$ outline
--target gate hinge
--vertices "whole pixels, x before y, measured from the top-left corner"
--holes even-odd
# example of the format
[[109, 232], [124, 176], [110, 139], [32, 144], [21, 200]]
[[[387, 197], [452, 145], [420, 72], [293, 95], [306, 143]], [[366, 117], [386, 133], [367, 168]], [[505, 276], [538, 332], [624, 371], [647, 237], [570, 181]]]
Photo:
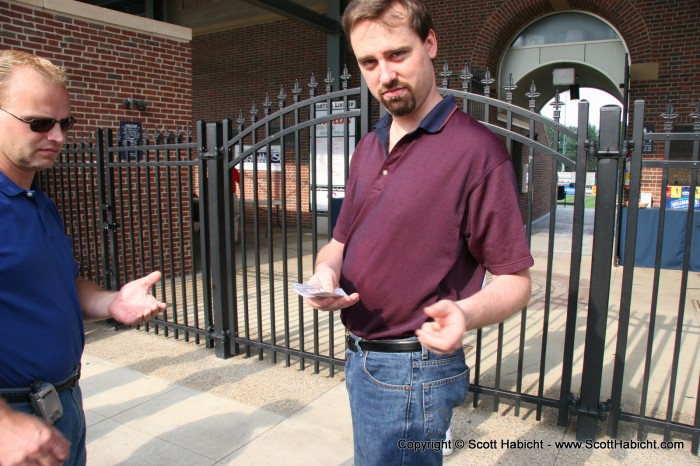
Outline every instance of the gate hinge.
[[634, 140], [629, 139], [631, 140], [624, 140], [623, 143], [623, 151], [625, 154], [625, 156], [629, 154], [634, 148], [635, 145]]
[[622, 143], [622, 148], [613, 148], [609, 147], [603, 148], [598, 148], [596, 142], [586, 140], [585, 145], [588, 152], [588, 159], [599, 158], [626, 158], [628, 154], [632, 151], [635, 143], [631, 140], [624, 140]]
[[209, 160], [218, 158], [222, 156], [224, 151], [222, 147], [217, 147], [210, 151], [211, 150], [206, 150], [201, 152], [200, 155], [200, 159], [205, 160]]
[[571, 393], [569, 396], [569, 414], [575, 416], [585, 416], [594, 417], [601, 421], [607, 420], [608, 414], [611, 408], [612, 401], [610, 399], [604, 402], [600, 402], [596, 408], [586, 407], [580, 405], [580, 398], [576, 398]]
[[209, 333], [210, 338], [221, 341], [225, 342], [229, 340], [231, 335], [231, 331], [229, 330], [221, 331], [217, 331], [213, 330], [210, 326]]

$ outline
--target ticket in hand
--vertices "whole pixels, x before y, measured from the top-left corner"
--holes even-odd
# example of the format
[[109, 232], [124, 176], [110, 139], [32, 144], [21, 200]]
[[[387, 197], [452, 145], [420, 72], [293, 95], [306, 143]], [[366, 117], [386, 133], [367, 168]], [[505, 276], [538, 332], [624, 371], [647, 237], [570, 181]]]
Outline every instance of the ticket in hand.
[[295, 292], [303, 297], [307, 298], [311, 298], [340, 297], [347, 296], [346, 292], [341, 288], [335, 288], [335, 291], [332, 293], [324, 291], [319, 287], [314, 285], [298, 283], [294, 283], [293, 286]]

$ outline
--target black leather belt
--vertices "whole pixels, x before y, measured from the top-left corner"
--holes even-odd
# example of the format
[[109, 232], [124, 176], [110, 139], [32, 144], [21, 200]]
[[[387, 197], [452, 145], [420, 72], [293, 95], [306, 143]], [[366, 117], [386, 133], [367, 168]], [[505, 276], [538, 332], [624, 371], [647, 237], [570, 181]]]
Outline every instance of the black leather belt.
[[362, 339], [358, 342], [348, 335], [346, 335], [346, 342], [347, 348], [354, 352], [358, 352], [358, 346], [361, 351], [390, 352], [414, 352], [422, 350], [422, 346], [419, 341], [412, 339], [395, 339], [373, 340], [366, 340]]
[[[0, 398], [7, 403], [19, 403], [30, 402], [31, 389], [27, 388], [27, 389], [0, 390]], [[61, 392], [73, 388], [80, 378], [80, 367], [67, 379], [59, 383], [53, 385], [57, 392]]]

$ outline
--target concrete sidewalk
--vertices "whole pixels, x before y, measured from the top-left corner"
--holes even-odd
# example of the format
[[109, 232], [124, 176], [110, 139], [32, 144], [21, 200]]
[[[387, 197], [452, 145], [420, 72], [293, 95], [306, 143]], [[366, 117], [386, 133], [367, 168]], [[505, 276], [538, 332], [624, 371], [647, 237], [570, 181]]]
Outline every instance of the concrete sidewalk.
[[[271, 363], [270, 359], [236, 357], [223, 361], [200, 346], [131, 329], [118, 330], [100, 323], [88, 325], [81, 383], [88, 426], [88, 462], [89, 466], [108, 465], [344, 465], [353, 463], [352, 432], [347, 398], [342, 372], [331, 379], [327, 373], [314, 374], [311, 367], [301, 371], [297, 364], [286, 368], [283, 362]], [[479, 464], [534, 464], [561, 465], [599, 463], [610, 464], [690, 464], [699, 461], [690, 452], [690, 442], [685, 440], [682, 448], [669, 450], [661, 449], [662, 436], [650, 434], [646, 449], [610, 445], [602, 424], [596, 448], [557, 447], [556, 441], [575, 441], [575, 419], [566, 427], [556, 426], [556, 411], [545, 408], [542, 421], [536, 421], [534, 408], [521, 407], [520, 417], [514, 417], [512, 405], [502, 402], [497, 413], [492, 410], [492, 398], [482, 396], [479, 407], [473, 408], [470, 401], [455, 412], [452, 424], [453, 442], [463, 441], [466, 445], [445, 459], [446, 465]], [[634, 426], [623, 423], [618, 440], [636, 439]]]
[[83, 360], [83, 376], [81, 380], [88, 427], [88, 465], [160, 465], [267, 464], [310, 464], [350, 464], [352, 460], [352, 437], [344, 394], [343, 378], [311, 374], [312, 370], [302, 371], [266, 360], [238, 357], [222, 360], [201, 346], [129, 329], [117, 331], [103, 324], [90, 324], [87, 333], [88, 342]]

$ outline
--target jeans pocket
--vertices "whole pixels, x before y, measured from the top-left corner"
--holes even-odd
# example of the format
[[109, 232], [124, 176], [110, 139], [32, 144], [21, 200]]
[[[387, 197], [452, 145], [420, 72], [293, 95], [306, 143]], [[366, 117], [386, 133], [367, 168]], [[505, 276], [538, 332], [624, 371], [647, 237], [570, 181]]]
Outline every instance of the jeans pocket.
[[467, 394], [469, 382], [469, 368], [467, 367], [465, 371], [457, 375], [439, 380], [430, 382], [423, 383], [423, 403], [425, 436], [429, 439], [441, 440], [444, 439], [447, 429], [449, 428], [453, 409], [463, 403]]
[[406, 390], [410, 389], [411, 383], [411, 353], [391, 353], [365, 352], [363, 358], [363, 368], [366, 375], [372, 382], [384, 388]]

